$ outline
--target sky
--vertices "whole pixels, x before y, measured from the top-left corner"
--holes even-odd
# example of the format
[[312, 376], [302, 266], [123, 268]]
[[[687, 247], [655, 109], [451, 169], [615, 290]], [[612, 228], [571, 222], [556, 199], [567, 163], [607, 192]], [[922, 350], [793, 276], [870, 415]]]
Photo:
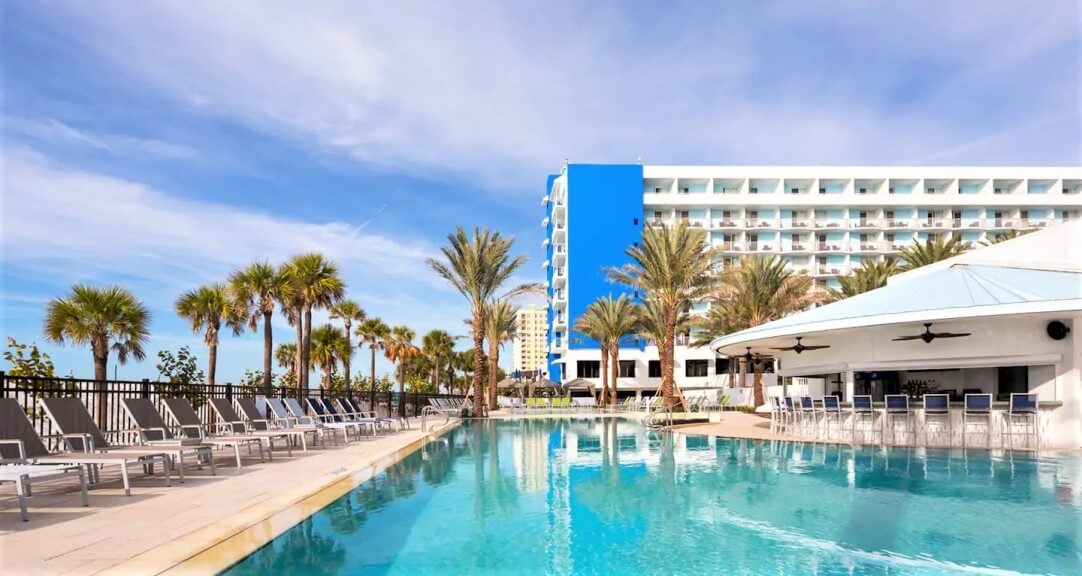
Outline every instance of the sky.
[[[675, 164], [1082, 165], [1082, 5], [1073, 0], [1027, 2], [871, 1], [715, 3], [598, 1], [444, 2], [109, 1], [1, 3], [0, 326], [4, 335], [43, 346], [63, 375], [92, 376], [90, 350], [44, 342], [41, 317], [49, 299], [66, 294], [73, 283], [125, 285], [144, 301], [153, 314], [147, 360], [116, 367], [120, 379], [154, 378], [156, 351], [189, 346], [203, 360], [205, 345], [172, 310], [177, 295], [254, 260], [282, 261], [296, 253], [319, 250], [340, 264], [350, 297], [389, 324], [464, 333], [465, 301], [424, 266], [455, 226], [487, 226], [515, 237], [517, 250], [531, 259], [515, 280], [540, 282], [544, 182], [566, 162]], [[219, 353], [219, 381], [235, 380], [263, 363], [260, 334], [223, 335]], [[279, 316], [274, 327], [279, 338], [291, 339], [292, 330]], [[366, 374], [369, 354], [364, 349], [353, 361]]]

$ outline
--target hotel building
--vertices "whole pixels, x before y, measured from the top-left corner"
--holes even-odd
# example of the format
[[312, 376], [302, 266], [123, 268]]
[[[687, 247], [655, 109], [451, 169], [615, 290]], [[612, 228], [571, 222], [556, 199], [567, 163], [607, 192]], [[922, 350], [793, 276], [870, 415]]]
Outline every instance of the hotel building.
[[512, 346], [513, 350], [513, 369], [518, 372], [543, 371], [547, 365], [548, 351], [548, 343], [547, 314], [546, 309], [535, 305], [519, 309], [516, 315], [516, 331]]
[[[548, 299], [548, 375], [558, 382], [582, 377], [598, 381], [599, 355], [597, 343], [573, 331], [574, 322], [596, 298], [630, 292], [628, 288], [606, 282], [604, 268], [627, 263], [626, 249], [639, 241], [645, 226], [681, 221], [705, 231], [711, 244], [722, 248], [725, 265], [749, 254], [780, 255], [792, 270], [808, 274], [822, 287], [830, 287], [864, 260], [896, 256], [901, 246], [935, 237], [955, 236], [971, 244], [1009, 231], [1041, 228], [1056, 222], [1078, 219], [1082, 213], [1082, 168], [920, 167], [800, 167], [604, 165], [569, 164], [558, 174], [549, 176], [543, 201]], [[728, 364], [706, 347], [688, 348], [689, 335], [681, 336], [676, 352], [676, 381], [685, 390], [724, 386]], [[631, 337], [621, 351], [620, 392], [654, 391], [661, 382], [657, 348]], [[708, 302], [694, 302], [690, 312], [702, 315], [708, 308]]]

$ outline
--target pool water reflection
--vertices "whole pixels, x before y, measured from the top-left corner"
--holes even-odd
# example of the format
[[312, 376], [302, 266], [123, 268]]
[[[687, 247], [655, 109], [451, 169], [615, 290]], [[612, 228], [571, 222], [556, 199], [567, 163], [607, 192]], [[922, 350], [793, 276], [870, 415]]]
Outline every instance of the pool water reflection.
[[1082, 573], [1079, 537], [1082, 530], [1082, 458], [1072, 454], [1055, 455], [868, 448], [728, 439], [653, 432], [633, 421], [611, 418], [496, 421], [465, 424], [421, 449], [339, 499], [227, 571], [233, 575], [276, 573], [307, 574], [807, 574]]

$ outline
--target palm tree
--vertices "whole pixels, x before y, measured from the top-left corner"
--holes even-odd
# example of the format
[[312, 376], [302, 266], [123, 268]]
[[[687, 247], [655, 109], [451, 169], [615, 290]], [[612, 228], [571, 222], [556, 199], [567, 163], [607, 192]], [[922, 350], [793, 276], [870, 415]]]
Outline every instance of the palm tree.
[[[811, 278], [805, 274], [798, 274], [789, 269], [781, 257], [775, 255], [770, 257], [752, 256], [742, 258], [738, 265], [727, 268], [721, 274], [710, 309], [699, 324], [702, 330], [693, 345], [702, 345], [719, 336], [757, 326], [807, 308], [824, 300], [826, 295], [813, 287]], [[761, 380], [761, 362], [755, 362], [754, 402], [757, 407], [763, 403]], [[742, 373], [748, 367], [744, 363], [741, 367]]]
[[489, 365], [488, 374], [488, 386], [487, 401], [488, 407], [491, 411], [496, 408], [497, 400], [498, 368], [500, 348], [505, 341], [510, 341], [515, 337], [518, 308], [505, 299], [499, 299], [486, 304], [485, 315], [485, 337], [488, 341], [489, 347], [488, 361]]
[[[662, 304], [656, 300], [647, 300], [637, 307], [636, 316], [638, 321], [637, 330], [639, 336], [645, 339], [650, 343], [659, 348], [659, 355], [661, 347], [660, 343], [667, 331], [666, 313]], [[692, 326], [692, 321], [688, 308], [679, 311], [673, 324], [673, 334], [686, 334]], [[674, 381], [674, 394], [682, 398], [682, 394], [676, 386]]]
[[601, 365], [602, 381], [601, 404], [612, 403], [615, 398], [619, 373], [619, 346], [627, 335], [637, 331], [639, 317], [638, 308], [626, 294], [614, 299], [611, 295], [599, 299], [590, 304], [576, 324], [576, 329], [597, 341], [601, 348]]
[[830, 290], [829, 301], [836, 301], [885, 286], [888, 279], [899, 271], [897, 261], [891, 257], [881, 260], [863, 259], [860, 266], [847, 275], [838, 277], [840, 288]]
[[183, 293], [177, 300], [175, 306], [178, 315], [188, 320], [193, 332], [204, 331], [204, 341], [208, 347], [208, 359], [207, 382], [211, 387], [215, 385], [217, 350], [219, 342], [219, 332], [223, 323], [232, 329], [234, 335], [240, 335], [243, 331], [243, 318], [239, 316], [226, 288], [223, 284], [211, 283]]
[[389, 338], [390, 330], [388, 326], [378, 318], [366, 318], [357, 328], [356, 333], [360, 340], [359, 345], [363, 344], [369, 347], [371, 355], [370, 371], [371, 381], [371, 387], [370, 406], [373, 411], [375, 408], [375, 397], [377, 385], [377, 377], [375, 371], [376, 349], [383, 349], [386, 341]]
[[601, 388], [598, 400], [600, 405], [606, 405], [609, 372], [608, 367], [609, 354], [608, 343], [604, 336], [605, 330], [605, 317], [597, 300], [588, 306], [575, 322], [574, 330], [598, 343], [600, 354], [600, 366]]
[[[279, 306], [289, 325], [295, 328], [295, 339], [293, 349], [296, 355], [292, 364], [298, 391], [300, 390], [301, 374], [301, 360], [303, 344], [303, 303], [298, 294], [287, 278], [282, 293], [278, 298]], [[285, 265], [279, 268], [279, 272], [285, 279]]]
[[440, 375], [441, 361], [446, 360], [450, 360], [454, 350], [454, 341], [451, 335], [445, 331], [441, 330], [432, 330], [425, 335], [422, 339], [422, 351], [433, 363], [432, 383], [437, 393], [439, 390], [439, 379]]
[[406, 326], [397, 326], [391, 329], [390, 339], [385, 343], [385, 354], [388, 359], [397, 364], [396, 370], [399, 383], [399, 416], [405, 416], [405, 375], [404, 368], [405, 362], [420, 355], [420, 349], [412, 343], [416, 335], [415, 331]]
[[648, 227], [639, 245], [633, 246], [626, 251], [633, 263], [607, 271], [610, 280], [643, 291], [645, 300], [656, 300], [664, 330], [658, 341], [662, 376], [661, 392], [668, 408], [674, 407], [674, 361], [677, 317], [694, 301], [709, 295], [715, 258], [720, 252], [709, 246], [703, 230], [689, 228], [686, 224], [680, 222], [673, 226]]
[[1033, 229], [1024, 230], [1010, 229], [996, 234], [980, 241], [980, 245], [984, 246], [988, 246], [1019, 237], [1034, 231]]
[[[487, 229], [475, 228], [471, 237], [463, 228], [458, 227], [454, 233], [448, 235], [448, 245], [441, 248], [444, 261], [426, 257], [427, 264], [466, 298], [471, 308], [471, 332], [474, 354], [473, 363], [473, 417], [483, 416], [483, 400], [481, 393], [483, 366], [483, 345], [485, 333], [485, 306], [511, 277], [526, 261], [525, 256], [511, 257], [510, 252], [514, 240]], [[509, 292], [512, 294], [533, 289], [533, 285], [517, 287]]]
[[[53, 343], [62, 344], [69, 341], [81, 345], [89, 344], [92, 350], [95, 380], [106, 381], [109, 349], [116, 351], [119, 364], [126, 364], [129, 355], [140, 361], [146, 356], [143, 347], [149, 338], [150, 311], [131, 292], [117, 285], [99, 288], [78, 284], [72, 286], [71, 294], [67, 297], [53, 298], [47, 305], [43, 330], [45, 339]], [[106, 396], [103, 388], [97, 398], [97, 420], [103, 426], [106, 418]]]
[[273, 351], [272, 318], [276, 302], [282, 295], [286, 284], [283, 277], [276, 268], [267, 261], [252, 262], [251, 264], [231, 274], [228, 281], [234, 302], [238, 307], [240, 316], [248, 316], [248, 329], [256, 332], [260, 316], [263, 321], [264, 352], [263, 365], [263, 385], [267, 395], [271, 394], [272, 380], [272, 357]]
[[301, 303], [302, 340], [300, 364], [301, 370], [300, 386], [302, 390], [307, 390], [309, 382], [308, 378], [310, 367], [311, 337], [311, 317], [313, 308], [327, 308], [344, 295], [345, 283], [341, 278], [336, 264], [328, 260], [321, 254], [312, 252], [294, 256], [284, 265], [286, 278]]
[[352, 300], [345, 299], [335, 303], [329, 310], [329, 317], [332, 319], [341, 319], [343, 322], [345, 340], [349, 353], [341, 358], [346, 386], [346, 395], [351, 396], [350, 386], [351, 384], [351, 376], [350, 372], [352, 352], [352, 347], [351, 338], [353, 321], [362, 322], [366, 319], [366, 314], [356, 302]]
[[470, 349], [456, 352], [453, 362], [456, 369], [462, 371], [463, 375], [462, 389], [463, 393], [467, 392], [474, 368], [474, 360], [475, 356], [474, 349]]
[[900, 248], [899, 254], [904, 263], [901, 268], [904, 272], [956, 256], [968, 250], [970, 246], [968, 242], [964, 242], [955, 236], [946, 237], [934, 236], [922, 243], [918, 242]]
[[291, 372], [296, 371], [294, 366], [296, 359], [296, 344], [292, 343], [280, 343], [275, 352], [275, 359], [280, 367]]
[[329, 391], [333, 385], [333, 376], [336, 371], [338, 362], [342, 361], [345, 365], [345, 358], [350, 354], [351, 350], [341, 330], [330, 324], [324, 324], [312, 330], [312, 346], [311, 357], [312, 367], [318, 367], [322, 373], [324, 382], [324, 388]]

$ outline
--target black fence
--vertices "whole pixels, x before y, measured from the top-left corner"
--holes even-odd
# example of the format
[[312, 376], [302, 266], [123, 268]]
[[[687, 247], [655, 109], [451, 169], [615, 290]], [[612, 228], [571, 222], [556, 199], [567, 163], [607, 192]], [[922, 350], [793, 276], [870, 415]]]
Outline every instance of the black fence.
[[[259, 386], [247, 386], [228, 383], [214, 385], [173, 383], [144, 380], [136, 381], [63, 378], [47, 378], [11, 376], [0, 371], [0, 397], [16, 398], [42, 437], [52, 437], [58, 433], [38, 404], [38, 399], [45, 397], [77, 397], [84, 403], [103, 432], [117, 440], [128, 440], [134, 433], [135, 426], [121, 405], [122, 398], [150, 398], [156, 401], [163, 398], [178, 397], [188, 398], [206, 424], [216, 421], [208, 400], [212, 398], [227, 398], [268, 396], [266, 388]], [[269, 396], [279, 398], [309, 396], [335, 398], [347, 396], [357, 402], [367, 411], [374, 411], [383, 416], [392, 414], [417, 416], [432, 398], [462, 398], [454, 395], [381, 392], [373, 394], [371, 390], [350, 389], [349, 393], [325, 391], [321, 388], [302, 390], [294, 388], [271, 388]]]

